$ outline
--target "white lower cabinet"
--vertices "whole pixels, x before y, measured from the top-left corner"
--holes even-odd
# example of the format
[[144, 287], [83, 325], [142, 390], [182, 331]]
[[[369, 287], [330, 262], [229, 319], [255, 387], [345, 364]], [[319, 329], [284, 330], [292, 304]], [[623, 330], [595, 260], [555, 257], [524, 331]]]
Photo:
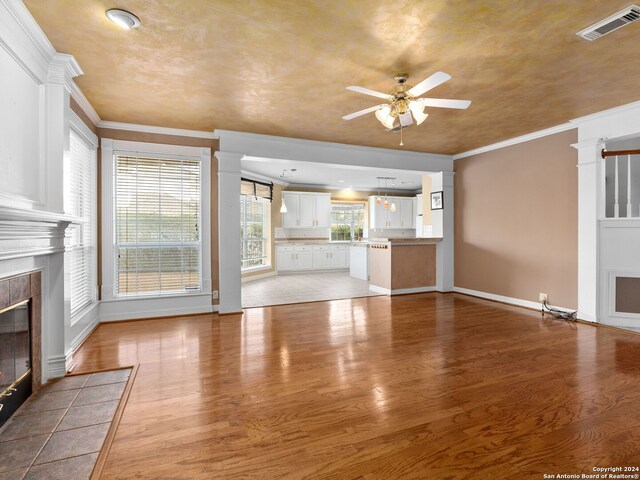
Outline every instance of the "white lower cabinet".
[[317, 270], [334, 269], [345, 269], [349, 267], [348, 251], [349, 245], [339, 245], [322, 244], [318, 245], [300, 245], [290, 246], [278, 245], [276, 248], [276, 270], [281, 271]]

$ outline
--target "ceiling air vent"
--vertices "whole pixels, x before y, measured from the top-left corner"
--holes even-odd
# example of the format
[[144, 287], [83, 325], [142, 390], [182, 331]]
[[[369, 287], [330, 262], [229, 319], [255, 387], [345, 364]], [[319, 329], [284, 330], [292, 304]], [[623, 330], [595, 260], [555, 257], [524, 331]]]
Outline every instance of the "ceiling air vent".
[[576, 34], [587, 40], [592, 41], [639, 19], [640, 19], [640, 7], [633, 5], [623, 10], [600, 21], [580, 31]]

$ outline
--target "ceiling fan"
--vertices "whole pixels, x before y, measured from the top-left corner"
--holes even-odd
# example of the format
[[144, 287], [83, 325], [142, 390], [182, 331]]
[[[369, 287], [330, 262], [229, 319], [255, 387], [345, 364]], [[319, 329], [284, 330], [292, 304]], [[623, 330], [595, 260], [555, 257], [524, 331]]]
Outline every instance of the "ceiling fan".
[[[410, 126], [415, 121], [418, 126], [427, 118], [428, 114], [424, 112], [425, 107], [437, 107], [442, 108], [467, 109], [472, 102], [468, 100], [462, 100], [427, 98], [417, 98], [425, 93], [449, 80], [451, 76], [443, 72], [437, 72], [409, 89], [406, 83], [409, 75], [405, 73], [394, 75], [397, 85], [392, 93], [388, 94], [375, 91], [364, 87], [353, 86], [345, 87], [349, 90], [384, 99], [388, 102], [374, 106], [342, 117], [345, 120], [350, 120], [375, 111], [375, 116], [387, 129], [392, 130]], [[396, 127], [396, 120], [399, 121]]]

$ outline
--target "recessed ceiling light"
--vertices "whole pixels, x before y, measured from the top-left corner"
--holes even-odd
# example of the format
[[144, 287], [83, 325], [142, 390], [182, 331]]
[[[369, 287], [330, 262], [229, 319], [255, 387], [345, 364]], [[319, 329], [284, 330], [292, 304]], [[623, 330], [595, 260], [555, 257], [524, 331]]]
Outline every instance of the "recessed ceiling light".
[[344, 180], [339, 180], [339, 183], [344, 183]]
[[134, 29], [139, 27], [141, 23], [138, 17], [131, 13], [127, 11], [119, 9], [111, 9], [106, 11], [106, 15], [112, 22], [116, 24], [122, 28], [127, 30]]

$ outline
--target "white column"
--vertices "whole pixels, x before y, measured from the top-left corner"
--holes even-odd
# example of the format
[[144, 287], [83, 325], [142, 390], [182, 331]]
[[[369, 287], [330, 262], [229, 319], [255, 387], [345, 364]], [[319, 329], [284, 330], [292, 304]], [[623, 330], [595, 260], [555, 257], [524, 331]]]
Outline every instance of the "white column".
[[218, 173], [219, 191], [218, 206], [219, 238], [219, 286], [220, 290], [219, 313], [225, 313], [242, 312], [241, 293], [241, 263], [240, 230], [239, 226], [240, 218], [240, 186], [242, 154], [221, 152], [216, 152], [215, 155], [218, 160]]
[[[55, 54], [50, 62], [44, 92], [44, 119], [45, 139], [44, 148], [46, 179], [45, 209], [51, 212], [64, 213], [64, 200], [63, 177], [65, 157], [70, 156], [70, 90], [73, 77], [80, 75], [82, 71], [73, 57], [65, 54]], [[48, 378], [64, 376], [71, 360], [67, 354], [69, 341], [70, 317], [69, 290], [69, 276], [65, 269], [64, 253], [60, 252], [50, 255], [48, 274], [48, 294], [47, 311], [43, 313], [43, 322], [48, 323], [43, 328], [43, 344], [47, 343], [47, 357], [43, 377]]]
[[573, 145], [578, 151], [578, 317], [584, 320], [596, 322], [598, 318], [598, 257], [599, 218], [604, 218], [604, 161], [601, 156], [603, 145], [601, 139], [594, 139], [581, 142]]
[[442, 230], [442, 240], [437, 244], [436, 255], [436, 289], [441, 292], [453, 291], [454, 281], [454, 185], [453, 179], [454, 177], [454, 172], [441, 172], [432, 176], [432, 191], [443, 191]]

